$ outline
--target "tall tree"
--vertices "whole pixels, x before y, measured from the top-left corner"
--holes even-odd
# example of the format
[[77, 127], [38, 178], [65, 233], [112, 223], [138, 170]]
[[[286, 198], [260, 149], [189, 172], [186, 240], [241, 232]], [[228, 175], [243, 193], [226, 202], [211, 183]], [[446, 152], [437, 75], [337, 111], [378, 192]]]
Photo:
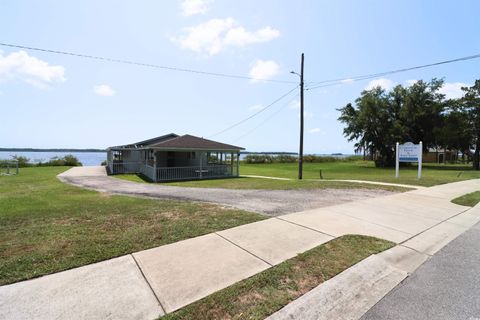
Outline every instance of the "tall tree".
[[445, 103], [445, 97], [438, 92], [443, 84], [443, 80], [433, 79], [429, 82], [419, 81], [409, 87], [397, 86], [389, 93], [379, 87], [363, 91], [359, 98], [355, 100], [355, 106], [348, 104], [342, 108], [338, 109], [341, 113], [339, 120], [346, 124], [344, 134], [349, 141], [356, 141], [355, 145], [357, 149], [364, 147], [375, 157], [376, 166], [393, 166], [395, 159], [395, 143], [409, 141], [416, 142], [423, 141], [425, 149], [437, 145], [437, 139], [434, 133], [436, 128], [441, 125]]
[[456, 110], [464, 114], [468, 124], [467, 128], [469, 131], [471, 147], [474, 149], [473, 156], [473, 167], [476, 171], [480, 169], [480, 80], [476, 80], [474, 85], [470, 87], [465, 87], [461, 89], [464, 91], [464, 97], [459, 101], [458, 106]]

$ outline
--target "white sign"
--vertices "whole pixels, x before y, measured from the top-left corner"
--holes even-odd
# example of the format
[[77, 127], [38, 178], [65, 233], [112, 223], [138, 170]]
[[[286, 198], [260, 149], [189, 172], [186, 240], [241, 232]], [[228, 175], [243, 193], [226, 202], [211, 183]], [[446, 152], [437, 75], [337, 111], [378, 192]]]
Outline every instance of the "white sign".
[[399, 162], [418, 162], [418, 174], [417, 176], [419, 180], [421, 178], [422, 162], [423, 145], [421, 140], [419, 144], [413, 144], [411, 141], [401, 145], [397, 142], [396, 145], [396, 178], [400, 177], [399, 176]]
[[398, 161], [401, 162], [418, 162], [420, 155], [420, 144], [414, 144], [410, 142], [406, 142], [408, 143], [398, 145]]

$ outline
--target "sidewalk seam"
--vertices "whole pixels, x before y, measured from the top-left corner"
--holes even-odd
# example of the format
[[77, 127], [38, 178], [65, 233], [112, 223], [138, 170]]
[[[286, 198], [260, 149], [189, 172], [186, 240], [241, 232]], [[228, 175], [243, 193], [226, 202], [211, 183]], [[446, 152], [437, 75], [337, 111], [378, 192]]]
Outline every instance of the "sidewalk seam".
[[133, 254], [130, 254], [130, 255], [134, 261], [142, 276], [153, 294], [157, 301], [165, 316], [167, 314], [166, 310], [162, 304], [159, 298], [153, 289], [145, 275], [138, 262], [135, 258]]
[[282, 221], [285, 222], [301, 227], [318, 233], [335, 238], [339, 237], [337, 236], [335, 236], [316, 229], [314, 229], [310, 227], [293, 222], [288, 220], [282, 219], [283, 218], [276, 216], [278, 217], [274, 217], [274, 219], [277, 219]]
[[[471, 207], [452, 216], [447, 218], [430, 227], [429, 227], [421, 232], [416, 234], [409, 238], [397, 244], [403, 246], [406, 242], [434, 228], [443, 223], [447, 222], [451, 219], [468, 211], [472, 209], [474, 207]], [[460, 227], [464, 228], [463, 226], [450, 222], [453, 224]], [[411, 249], [413, 248], [406, 246], [405, 246]], [[465, 231], [469, 229], [467, 227]], [[425, 254], [427, 253], [421, 252]]]
[[253, 253], [244, 248], [237, 244], [225, 237], [216, 232], [213, 233], [215, 234], [223, 239], [249, 254], [262, 261], [269, 265], [271, 267], [275, 266], [264, 259]]

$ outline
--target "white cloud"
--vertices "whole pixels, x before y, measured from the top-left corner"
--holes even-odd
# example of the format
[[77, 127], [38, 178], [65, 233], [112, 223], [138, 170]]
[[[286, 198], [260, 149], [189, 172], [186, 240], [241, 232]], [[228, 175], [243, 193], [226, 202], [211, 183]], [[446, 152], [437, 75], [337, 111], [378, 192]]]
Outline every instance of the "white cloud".
[[98, 85], [94, 87], [94, 93], [101, 96], [112, 96], [116, 94], [116, 91], [114, 90], [108, 85], [102, 84], [104, 85]]
[[379, 78], [381, 79], [376, 79], [369, 82], [367, 86], [365, 88], [366, 90], [370, 90], [374, 88], [379, 86], [386, 90], [390, 90], [395, 84], [392, 80], [384, 78]]
[[265, 108], [263, 107], [265, 106], [258, 104], [254, 105], [253, 104], [250, 108], [249, 106], [249, 110], [254, 111], [258, 111]]
[[208, 5], [214, 1], [212, 0], [185, 0], [181, 2], [182, 14], [185, 16], [190, 16], [200, 14], [204, 14], [206, 13], [208, 9]]
[[63, 66], [51, 66], [46, 62], [35, 57], [28, 55], [28, 53], [24, 51], [13, 52], [8, 55], [3, 55], [3, 51], [0, 51], [0, 81], [4, 81], [18, 79], [40, 88], [47, 88], [52, 84], [66, 81], [64, 74], [65, 70]]
[[419, 81], [415, 79], [409, 79], [411, 80], [406, 80], [405, 82], [407, 87], [409, 87], [413, 85], [417, 82]]
[[439, 90], [440, 93], [446, 95], [444, 96], [448, 99], [455, 99], [463, 97], [464, 93], [461, 89], [463, 87], [468, 87], [469, 85], [465, 83], [457, 82], [453, 83], [444, 83], [442, 87]]
[[260, 60], [260, 59], [255, 61], [249, 72], [249, 76], [256, 79], [249, 81], [253, 83], [261, 80], [255, 80], [258, 79], [267, 80], [272, 78], [280, 73], [280, 67], [275, 61], [271, 60]]
[[225, 36], [224, 41], [226, 45], [236, 46], [243, 47], [250, 44], [266, 42], [278, 37], [281, 33], [279, 31], [268, 26], [253, 32], [249, 32], [245, 30], [245, 28], [240, 26], [240, 27], [233, 28], [228, 31]]
[[212, 19], [193, 27], [185, 28], [185, 35], [171, 39], [178, 44], [181, 48], [190, 50], [198, 53], [212, 55], [217, 54], [228, 47], [244, 47], [251, 44], [271, 41], [280, 35], [279, 31], [270, 27], [266, 27], [252, 32], [247, 31], [244, 27], [240, 26], [235, 19], [230, 17], [223, 19]]
[[310, 129], [309, 132], [309, 133], [313, 134], [320, 133], [321, 131], [321, 129], [319, 128], [312, 128], [314, 129]]

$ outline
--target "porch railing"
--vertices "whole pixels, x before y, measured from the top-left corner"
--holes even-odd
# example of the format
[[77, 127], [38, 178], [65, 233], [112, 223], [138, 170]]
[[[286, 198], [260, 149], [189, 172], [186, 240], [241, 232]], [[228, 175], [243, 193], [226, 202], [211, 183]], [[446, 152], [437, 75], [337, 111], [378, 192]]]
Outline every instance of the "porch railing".
[[156, 169], [156, 173], [154, 167], [144, 162], [113, 162], [108, 164], [111, 174], [117, 174], [140, 173], [149, 178], [155, 181], [155, 174], [156, 176], [156, 181], [191, 180], [199, 179], [216, 178], [236, 176], [237, 174], [237, 167], [229, 164], [214, 165], [185, 167], [160, 167]]
[[163, 167], [157, 168], [157, 181], [187, 180], [202, 179], [210, 178], [229, 177], [235, 175], [231, 165], [211, 165], [207, 166], [181, 167]]
[[140, 162], [113, 162], [111, 165], [111, 173], [114, 174], [119, 174], [136, 173], [140, 173], [141, 168], [145, 166], [146, 165]]

